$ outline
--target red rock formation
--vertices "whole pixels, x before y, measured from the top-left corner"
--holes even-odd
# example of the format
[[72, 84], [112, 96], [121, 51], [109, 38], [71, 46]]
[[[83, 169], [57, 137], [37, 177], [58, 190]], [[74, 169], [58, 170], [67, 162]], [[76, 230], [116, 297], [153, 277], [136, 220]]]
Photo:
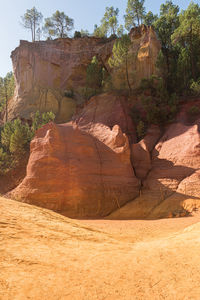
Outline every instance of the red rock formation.
[[146, 135], [143, 140], [142, 139], [139, 143], [133, 144], [132, 145], [132, 162], [135, 172], [136, 176], [141, 180], [144, 180], [147, 176], [148, 172], [151, 170], [152, 166], [151, 157], [151, 153], [155, 146], [161, 135], [160, 127], [152, 125], [149, 129]]
[[101, 132], [103, 129], [104, 142], [100, 141], [96, 137], [81, 130], [75, 125], [69, 123], [62, 125], [48, 124], [39, 130], [31, 144], [31, 153], [27, 169], [27, 175], [24, 180], [12, 194], [15, 198], [64, 213], [68, 216], [74, 217], [81, 216], [93, 217], [98, 216], [104, 216], [137, 196], [138, 190], [137, 186], [138, 182], [134, 175], [130, 162], [130, 154], [128, 140], [117, 125], [111, 130], [107, 127], [103, 125], [99, 125]]
[[[103, 124], [111, 128], [116, 124], [121, 128], [122, 132], [126, 134], [131, 142], [135, 142], [136, 138], [135, 129], [132, 120], [130, 116], [131, 112], [128, 106], [126, 97], [121, 96], [117, 96], [110, 94], [102, 94], [98, 96], [92, 97], [87, 106], [85, 106], [80, 114], [74, 117], [74, 121], [81, 129], [86, 131], [96, 136], [100, 139], [101, 134], [103, 134], [103, 131], [99, 132], [99, 124]], [[95, 126], [98, 125], [98, 128]]]
[[[142, 218], [174, 215], [173, 209], [178, 211], [182, 207], [186, 208], [198, 205], [195, 200], [200, 198], [199, 189], [200, 151], [200, 137], [198, 123], [189, 126], [182, 123], [175, 123], [168, 126], [160, 140], [161, 130], [156, 126], [150, 127], [144, 139], [136, 144], [132, 144], [132, 150], [129, 145], [135, 140], [134, 128], [129, 115], [129, 111], [125, 98], [104, 94], [92, 98], [82, 112], [74, 118], [73, 122], [61, 125], [47, 125], [40, 129], [31, 144], [31, 154], [27, 170], [27, 175], [21, 184], [13, 191], [12, 196], [27, 202], [59, 211], [69, 216], [87, 216], [91, 217], [104, 216], [116, 210], [109, 218]], [[126, 202], [130, 203], [121, 208]], [[140, 198], [136, 197], [140, 192]]]
[[18, 188], [12, 192], [12, 196], [23, 201], [41, 206], [61, 212], [71, 217], [78, 216], [87, 216], [91, 217], [100, 216], [104, 216], [135, 198], [138, 194], [138, 181], [134, 174], [130, 160], [130, 150], [128, 137], [124, 132], [128, 134], [134, 129], [128, 114], [128, 109], [124, 100], [112, 95], [102, 95], [94, 97], [80, 115], [71, 123], [61, 125], [49, 124], [40, 129], [31, 143], [31, 153], [27, 169], [27, 174], [25, 178]]
[[180, 123], [176, 123], [169, 126], [169, 127], [159, 142], [156, 146], [152, 154], [152, 169], [149, 175], [145, 184], [150, 189], [154, 190], [159, 188], [160, 185], [166, 194], [176, 191], [180, 182], [186, 177], [189, 176], [197, 170], [200, 166], [200, 134], [198, 129], [198, 125], [188, 126]]
[[136, 174], [142, 181], [142, 186], [140, 192], [140, 197], [129, 203], [117, 211], [111, 214], [108, 218], [114, 219], [145, 218], [151, 218], [168, 217], [168, 215], [177, 216], [182, 216], [196, 208], [200, 208], [200, 157], [200, 142], [199, 121], [194, 125], [187, 126], [182, 123], [176, 123], [172, 124], [166, 129], [164, 134], [152, 151], [151, 160], [145, 143], [145, 139], [139, 143], [133, 146], [132, 150], [133, 156], [132, 160], [136, 170]]

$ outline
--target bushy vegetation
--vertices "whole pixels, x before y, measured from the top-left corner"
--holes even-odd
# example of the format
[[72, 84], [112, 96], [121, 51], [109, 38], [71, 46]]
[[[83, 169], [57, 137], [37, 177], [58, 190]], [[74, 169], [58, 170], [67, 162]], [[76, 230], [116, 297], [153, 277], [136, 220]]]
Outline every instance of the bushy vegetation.
[[30, 142], [34, 135], [37, 129], [49, 122], [55, 120], [55, 115], [51, 112], [41, 114], [37, 111], [32, 118], [32, 125], [30, 126], [26, 123], [23, 122], [19, 119], [9, 122], [5, 123], [5, 125], [0, 128], [0, 175], [5, 173], [16, 166], [23, 157], [29, 150], [29, 146]]
[[81, 91], [81, 93], [85, 99], [88, 99], [93, 96], [100, 93], [100, 92], [104, 91], [105, 85], [107, 84], [108, 86], [109, 78], [108, 80], [109, 75], [107, 71], [100, 60], [95, 56], [94, 56], [91, 61], [87, 68], [86, 73], [86, 86]]
[[133, 106], [131, 115], [136, 128], [138, 139], [139, 140], [144, 137], [147, 128], [152, 124], [162, 126], [173, 121], [177, 113], [179, 107], [179, 103], [178, 98], [176, 94], [169, 94], [165, 86], [163, 79], [155, 76], [153, 76], [149, 79], [142, 79], [140, 86], [137, 91], [137, 94], [140, 100]]
[[166, 1], [166, 3], [161, 5], [160, 10], [160, 16], [153, 24], [160, 40], [162, 47], [158, 62], [158, 66], [165, 81], [166, 86], [169, 92], [175, 92], [179, 94], [190, 94], [194, 92], [198, 92], [198, 82], [200, 78], [200, 55], [198, 50], [200, 46], [200, 6], [191, 1], [188, 7], [185, 11], [180, 11], [179, 7], [171, 1]]
[[189, 115], [194, 116], [199, 115], [200, 113], [200, 108], [194, 105], [195, 106], [190, 107], [189, 112], [188, 110]]
[[[14, 77], [12, 72], [10, 72], [3, 78], [4, 77], [0, 77], [0, 112], [2, 112], [6, 107], [6, 105], [9, 99], [13, 96], [14, 92], [15, 84]], [[7, 115], [7, 109], [6, 111], [6, 117]]]
[[129, 68], [128, 68], [130, 60], [129, 49], [129, 48], [131, 44], [130, 37], [126, 34], [127, 35], [122, 35], [121, 38], [116, 40], [113, 47], [113, 55], [109, 60], [108, 62], [110, 67], [113, 68], [118, 68], [121, 78], [121, 82], [126, 84], [123, 85], [126, 86], [127, 86], [130, 92], [131, 92], [130, 78], [129, 73]]
[[145, 136], [146, 130], [144, 122], [141, 120], [140, 120], [137, 125], [136, 130], [137, 136], [139, 140], [143, 138]]

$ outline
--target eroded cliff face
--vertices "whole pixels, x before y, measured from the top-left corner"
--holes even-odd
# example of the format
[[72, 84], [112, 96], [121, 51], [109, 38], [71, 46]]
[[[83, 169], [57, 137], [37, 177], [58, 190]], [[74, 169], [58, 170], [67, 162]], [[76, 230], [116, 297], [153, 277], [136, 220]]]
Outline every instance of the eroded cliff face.
[[[113, 40], [89, 37], [74, 39], [60, 39], [49, 41], [43, 41], [32, 43], [25, 41], [20, 41], [20, 46], [13, 51], [11, 56], [13, 64], [13, 68], [16, 81], [16, 87], [14, 96], [9, 103], [8, 110], [8, 115], [9, 119], [20, 117], [28, 120], [32, 114], [38, 110], [42, 112], [47, 111], [52, 111], [55, 113], [57, 122], [66, 122], [70, 120], [76, 109], [77, 103], [83, 102], [83, 89], [86, 85], [86, 70], [93, 57], [97, 56], [100, 62], [111, 72], [108, 66], [108, 60], [112, 54], [113, 45], [115, 41]], [[132, 88], [137, 87], [141, 79], [156, 73], [156, 69], [155, 65], [158, 53], [160, 49], [160, 45], [152, 28], [143, 26], [130, 31], [130, 35], [132, 43], [130, 49], [131, 57], [130, 72], [136, 74], [132, 77]], [[116, 77], [115, 84], [119, 89], [120, 85], [119, 78]], [[72, 90], [74, 95], [69, 97]], [[111, 73], [114, 77], [115, 69]]]
[[105, 216], [135, 198], [139, 192], [139, 182], [134, 173], [130, 159], [130, 149], [128, 136], [134, 132], [134, 128], [130, 121], [129, 111], [124, 99], [112, 95], [106, 94], [92, 98], [86, 108], [73, 122], [60, 125], [53, 124], [48, 124], [39, 130], [31, 144], [31, 153], [27, 169], [27, 174], [24, 180], [11, 194], [14, 198], [61, 212], [70, 217], [96, 217]]
[[200, 107], [200, 101], [194, 103], [190, 103], [183, 105], [174, 123], [165, 127], [162, 131], [157, 126], [152, 126], [148, 131], [146, 136], [138, 143], [132, 145], [132, 161], [136, 176], [141, 182], [140, 196], [120, 209], [116, 211], [109, 216], [110, 219], [122, 219], [155, 218], [178, 217], [187, 215], [196, 210], [200, 209], [200, 120], [197, 115], [196, 120], [191, 122], [188, 117], [187, 109], [193, 105]]
[[76, 39], [59, 39], [51, 41], [44, 41], [32, 43], [25, 41], [20, 41], [20, 46], [13, 51], [11, 56], [13, 64], [13, 68], [16, 81], [16, 86], [14, 98], [9, 102], [9, 120], [18, 116], [26, 119], [30, 118], [30, 114], [38, 110], [42, 112], [45, 111], [53, 111], [56, 115], [56, 121], [61, 122], [70, 120], [76, 108], [76, 100], [67, 96], [73, 90], [77, 97], [85, 85], [87, 65], [91, 62], [92, 57], [96, 55], [100, 58], [104, 64], [112, 53], [113, 41], [96, 38], [84, 38]]
[[146, 78], [150, 78], [153, 74], [156, 75], [158, 71], [156, 67], [156, 63], [159, 52], [161, 48], [161, 45], [157, 38], [156, 34], [152, 27], [148, 27], [144, 25], [134, 28], [130, 31], [130, 35], [131, 43], [129, 51], [127, 58], [128, 67], [126, 71], [126, 64], [118, 69], [112, 70], [113, 84], [115, 89], [124, 88], [124, 87], [128, 88], [127, 83], [127, 74], [128, 72], [128, 77], [131, 89], [135, 89], [139, 86], [142, 79]]
[[[9, 118], [19, 117], [28, 118], [35, 110], [46, 111], [52, 110], [57, 115], [57, 122], [72, 119], [67, 123], [58, 125], [54, 124], [48, 124], [39, 130], [31, 144], [31, 152], [26, 176], [20, 185], [11, 192], [11, 197], [61, 212], [70, 217], [107, 217], [111, 219], [148, 218], [153, 218], [173, 216], [183, 216], [200, 207], [200, 120], [198, 115], [193, 121], [188, 118], [188, 111], [192, 105], [200, 107], [199, 100], [182, 105], [175, 122], [162, 128], [153, 125], [149, 128], [144, 139], [137, 143], [135, 127], [131, 118], [131, 99], [111, 93], [105, 93], [94, 97], [78, 112], [74, 114], [77, 102], [80, 98], [80, 89], [85, 86], [86, 68], [92, 57], [97, 54], [105, 66], [112, 53], [113, 41], [104, 41], [100, 39], [88, 38], [74, 40], [68, 39], [34, 43], [22, 42], [21, 46], [14, 51], [12, 55], [17, 83], [15, 96], [9, 104]], [[136, 87], [142, 78], [149, 77], [156, 72], [155, 64], [160, 46], [152, 29], [144, 26], [131, 31], [130, 35], [132, 42], [131, 48], [133, 60], [131, 69], [135, 65], [136, 79], [134, 83]], [[67, 98], [65, 91], [75, 90], [75, 99]]]
[[[23, 181], [10, 195], [16, 199], [48, 208], [61, 212], [70, 217], [106, 217], [112, 219], [123, 219], [154, 218], [173, 216], [184, 216], [196, 209], [200, 208], [200, 127], [200, 119], [191, 122], [187, 118], [187, 110], [183, 106], [175, 122], [161, 130], [158, 126], [151, 126], [143, 140], [136, 144], [135, 129], [130, 117], [130, 110], [127, 103], [127, 99], [109, 94], [104, 94], [92, 98], [85, 108], [76, 116], [72, 122], [61, 125], [48, 124], [39, 130], [31, 144], [31, 153], [27, 169], [27, 175]], [[194, 105], [199, 105], [198, 100]]]

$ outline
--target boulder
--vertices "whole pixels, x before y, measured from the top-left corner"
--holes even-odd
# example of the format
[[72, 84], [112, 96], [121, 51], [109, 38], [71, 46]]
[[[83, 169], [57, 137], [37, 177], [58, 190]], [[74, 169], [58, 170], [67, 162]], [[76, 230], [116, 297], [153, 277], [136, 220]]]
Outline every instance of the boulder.
[[50, 123], [39, 129], [35, 137], [31, 143], [31, 152], [29, 162], [27, 168], [27, 174], [24, 180], [12, 193], [12, 197], [25, 202], [55, 210], [71, 217], [96, 217], [105, 216], [122, 205], [131, 200], [138, 195], [138, 181], [135, 176], [130, 161], [130, 150], [127, 136], [123, 134], [118, 124], [111, 129], [103, 124], [96, 125], [97, 132], [101, 133], [100, 138], [80, 129], [76, 124], [69, 123], [61, 125], [57, 125]]

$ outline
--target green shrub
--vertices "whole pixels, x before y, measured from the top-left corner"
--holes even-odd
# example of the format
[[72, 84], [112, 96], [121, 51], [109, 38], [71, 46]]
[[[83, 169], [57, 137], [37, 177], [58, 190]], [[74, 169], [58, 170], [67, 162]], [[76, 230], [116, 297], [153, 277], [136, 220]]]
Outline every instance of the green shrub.
[[34, 135], [36, 130], [45, 124], [55, 119], [55, 115], [51, 112], [48, 112], [41, 114], [38, 112], [36, 112], [32, 119], [32, 126], [30, 126], [26, 123], [24, 123], [19, 119], [13, 120], [15, 121], [8, 122], [1, 128], [0, 135], [0, 173], [6, 173], [10, 169], [16, 166], [18, 163], [28, 151], [30, 142]]
[[11, 136], [10, 137], [10, 142], [9, 151], [17, 158], [21, 157], [24, 153], [25, 154], [28, 149], [29, 144], [31, 140], [32, 135], [29, 126], [26, 124], [22, 124], [20, 120], [18, 119], [14, 121], [14, 126], [13, 128], [14, 130]]
[[74, 34], [74, 38], [81, 38], [82, 36], [80, 31], [75, 31]]
[[4, 174], [5, 173], [10, 169], [12, 165], [12, 161], [11, 157], [8, 153], [3, 150], [3, 148], [0, 148], [0, 174]]
[[55, 120], [55, 116], [53, 112], [46, 112], [41, 114], [38, 110], [32, 117], [32, 125], [31, 127], [32, 135], [34, 135], [36, 130], [37, 130], [44, 125], [50, 122]]
[[93, 88], [91, 89], [97, 90], [101, 88], [102, 87], [103, 75], [103, 68], [99, 62], [96, 56], [94, 56], [90, 64], [88, 65], [86, 75], [86, 83], [88, 88]]
[[25, 153], [28, 146], [30, 142], [32, 136], [30, 127], [26, 124], [24, 124], [18, 119], [17, 119], [12, 122], [10, 122], [6, 123], [1, 133], [1, 143], [3, 147], [6, 152], [18, 157]]
[[190, 90], [191, 90], [193, 95], [200, 95], [200, 79], [197, 81], [192, 80], [190, 86]]
[[97, 90], [93, 88], [85, 87], [80, 89], [79, 90], [80, 95], [84, 98], [84, 99], [89, 100], [89, 99], [97, 94]]
[[133, 106], [131, 110], [131, 111], [130, 115], [132, 119], [134, 124], [136, 125], [140, 122], [141, 118], [141, 113], [137, 107]]
[[136, 129], [137, 135], [139, 139], [142, 139], [145, 135], [146, 130], [145, 129], [145, 125], [143, 121], [141, 119], [138, 124]]
[[72, 98], [73, 100], [74, 96], [74, 92], [71, 88], [70, 90], [66, 90], [64, 93], [64, 96], [70, 98]]
[[199, 107], [195, 106], [191, 106], [193, 107], [190, 107], [189, 111], [188, 111], [191, 116], [194, 116], [199, 114], [200, 112], [200, 111]]

